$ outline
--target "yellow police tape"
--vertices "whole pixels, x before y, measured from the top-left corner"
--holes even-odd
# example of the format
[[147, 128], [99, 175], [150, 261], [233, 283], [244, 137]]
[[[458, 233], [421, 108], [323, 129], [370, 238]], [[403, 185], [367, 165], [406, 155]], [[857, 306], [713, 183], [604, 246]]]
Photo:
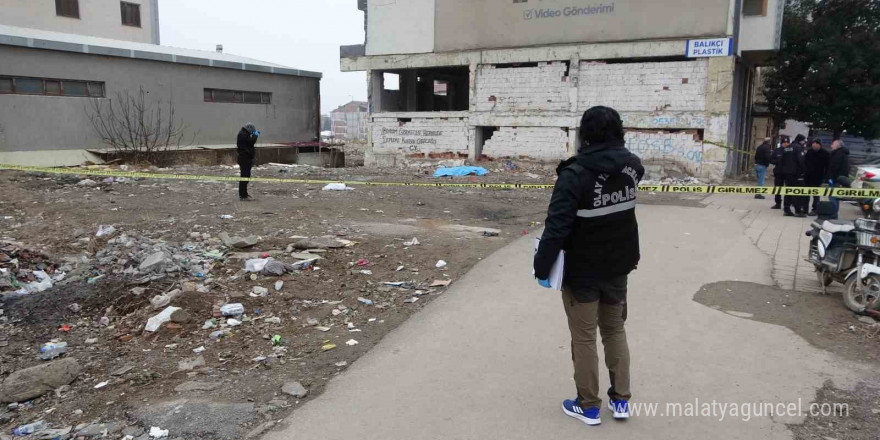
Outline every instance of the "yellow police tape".
[[[429, 183], [350, 181], [252, 177], [197, 175], [116, 171], [105, 169], [59, 168], [27, 166], [0, 164], [0, 170], [9, 170], [40, 173], [71, 175], [154, 179], [236, 182], [240, 181], [274, 183], [303, 184], [318, 184], [343, 183], [349, 186], [416, 187], [446, 187], [502, 189], [552, 189], [554, 184], [498, 183], [449, 183], [445, 182]], [[668, 193], [716, 194], [761, 195], [804, 196], [815, 196], [845, 198], [880, 198], [880, 189], [831, 188], [811, 187], [764, 187], [742, 186], [690, 185], [658, 185], [644, 184], [639, 186], [639, 190], [645, 192]]]

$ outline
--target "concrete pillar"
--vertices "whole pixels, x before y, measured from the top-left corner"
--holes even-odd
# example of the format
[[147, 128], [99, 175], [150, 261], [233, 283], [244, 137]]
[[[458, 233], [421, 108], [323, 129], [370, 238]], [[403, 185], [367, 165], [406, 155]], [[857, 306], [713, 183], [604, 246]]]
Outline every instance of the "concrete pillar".
[[368, 100], [371, 114], [383, 111], [382, 102], [382, 98], [384, 87], [384, 77], [382, 71], [372, 70], [367, 70], [368, 84]]
[[470, 72], [469, 75], [469, 93], [468, 91], [469, 99], [469, 112], [476, 112], [476, 95], [477, 73], [479, 65], [475, 63], [471, 63], [469, 67]]
[[570, 107], [570, 111], [574, 113], [578, 112], [579, 86], [579, 82], [580, 60], [579, 55], [575, 54], [570, 58], [569, 62], [570, 62], [568, 75]]
[[417, 96], [418, 72], [414, 69], [404, 71], [400, 76], [401, 83], [400, 88], [400, 92], [404, 95], [405, 103], [404, 110], [412, 112], [418, 111]]

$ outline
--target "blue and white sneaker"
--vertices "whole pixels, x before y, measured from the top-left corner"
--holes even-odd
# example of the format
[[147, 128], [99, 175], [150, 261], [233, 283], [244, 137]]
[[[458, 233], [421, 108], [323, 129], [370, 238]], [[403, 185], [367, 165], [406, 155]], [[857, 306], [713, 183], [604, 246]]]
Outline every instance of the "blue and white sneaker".
[[613, 413], [614, 419], [628, 419], [630, 416], [628, 404], [628, 401], [624, 400], [612, 400], [607, 403], [609, 408]]
[[562, 406], [564, 413], [569, 416], [579, 420], [590, 426], [599, 425], [601, 422], [599, 414], [600, 414], [600, 407], [592, 407], [587, 409], [583, 409], [580, 404], [578, 398], [571, 400], [565, 400]]

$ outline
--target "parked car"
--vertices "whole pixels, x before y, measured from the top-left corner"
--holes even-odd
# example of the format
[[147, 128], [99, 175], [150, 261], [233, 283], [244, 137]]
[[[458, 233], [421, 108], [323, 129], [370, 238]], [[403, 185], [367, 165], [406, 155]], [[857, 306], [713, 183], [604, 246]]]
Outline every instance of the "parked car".
[[858, 167], [855, 176], [858, 183], [853, 185], [853, 187], [863, 188], [864, 187], [880, 187], [880, 165], [876, 164], [872, 164], [868, 165], [862, 165]]

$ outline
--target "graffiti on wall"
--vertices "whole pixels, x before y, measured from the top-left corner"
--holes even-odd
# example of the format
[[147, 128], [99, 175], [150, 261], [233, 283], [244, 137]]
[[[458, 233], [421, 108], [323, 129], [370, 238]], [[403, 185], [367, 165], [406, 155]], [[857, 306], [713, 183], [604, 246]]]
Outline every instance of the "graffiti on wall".
[[706, 118], [698, 114], [650, 115], [652, 114], [641, 114], [625, 113], [620, 115], [625, 127], [638, 128], [679, 128], [684, 129], [688, 128], [699, 129], [705, 128], [706, 124]]
[[647, 136], [628, 133], [626, 137], [626, 147], [631, 151], [642, 159], [646, 161], [657, 159], [675, 161], [689, 168], [701, 165], [704, 159], [703, 144], [699, 142], [688, 141], [683, 141], [681, 138], [653, 136]]
[[410, 152], [421, 152], [424, 146], [430, 149], [438, 144], [438, 140], [443, 136], [444, 132], [441, 130], [410, 128], [401, 127], [395, 128], [382, 127], [380, 130], [379, 142], [384, 146], [388, 148], [397, 148], [406, 150]]

